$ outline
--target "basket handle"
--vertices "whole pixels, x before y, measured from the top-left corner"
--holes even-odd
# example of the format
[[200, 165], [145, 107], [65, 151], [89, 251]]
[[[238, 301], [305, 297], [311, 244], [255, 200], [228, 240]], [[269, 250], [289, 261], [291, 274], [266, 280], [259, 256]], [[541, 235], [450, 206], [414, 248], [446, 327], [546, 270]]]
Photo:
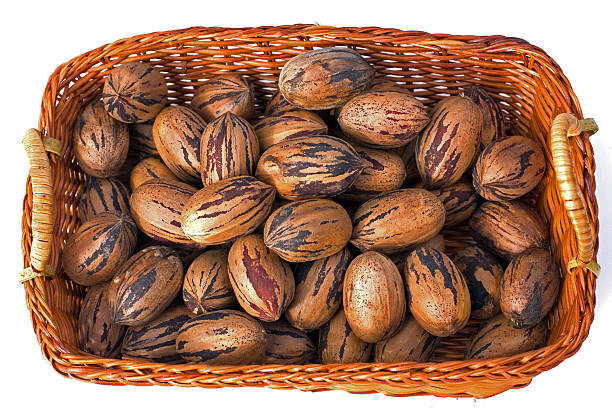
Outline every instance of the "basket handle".
[[578, 120], [574, 115], [567, 113], [561, 113], [554, 119], [551, 130], [551, 146], [553, 165], [555, 171], [557, 183], [565, 208], [575, 230], [578, 246], [578, 254], [568, 262], [568, 270], [580, 267], [585, 267], [594, 273], [597, 278], [601, 268], [593, 258], [594, 248], [592, 231], [584, 205], [582, 195], [578, 187], [574, 171], [574, 166], [570, 151], [569, 137], [579, 136], [583, 132], [595, 132], [599, 129], [593, 119]]
[[29, 129], [22, 140], [30, 163], [30, 176], [32, 187], [32, 243], [30, 253], [30, 267], [20, 271], [20, 281], [23, 282], [39, 276], [53, 276], [53, 267], [47, 264], [50, 256], [54, 224], [54, 194], [52, 184], [52, 176], [50, 163], [43, 140], [39, 131], [35, 129]]

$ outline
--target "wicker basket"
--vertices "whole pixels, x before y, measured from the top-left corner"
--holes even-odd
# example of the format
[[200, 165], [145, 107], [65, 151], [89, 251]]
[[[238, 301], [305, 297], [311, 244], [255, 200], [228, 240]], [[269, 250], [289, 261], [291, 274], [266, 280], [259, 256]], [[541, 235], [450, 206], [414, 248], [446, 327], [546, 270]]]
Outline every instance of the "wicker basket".
[[[29, 130], [24, 140], [32, 165], [22, 214], [24, 269], [21, 274], [33, 326], [44, 356], [61, 375], [101, 384], [170, 385], [208, 387], [242, 386], [298, 389], [312, 391], [339, 389], [356, 393], [380, 392], [391, 395], [423, 395], [484, 397], [527, 385], [534, 376], [553, 367], [575, 353], [587, 336], [594, 312], [598, 222], [595, 189], [593, 151], [588, 138], [594, 123], [578, 120], [567, 112], [582, 118], [578, 99], [559, 67], [544, 51], [518, 38], [439, 35], [379, 28], [337, 28], [325, 26], [298, 25], [236, 29], [199, 27], [137, 36], [97, 48], [60, 65], [51, 76], [43, 94], [39, 131]], [[246, 73], [255, 84], [259, 112], [275, 89], [280, 69], [288, 59], [308, 49], [342, 45], [355, 49], [376, 67], [378, 75], [404, 83], [428, 106], [471, 85], [480, 84], [500, 102], [508, 133], [527, 135], [544, 145], [549, 166], [539, 190], [538, 210], [550, 223], [551, 249], [565, 280], [557, 303], [547, 318], [551, 332], [547, 347], [511, 357], [485, 360], [462, 361], [465, 340], [476, 324], [445, 340], [430, 363], [381, 363], [242, 366], [171, 365], [101, 358], [80, 351], [76, 337], [76, 321], [85, 290], [64, 277], [58, 260], [68, 235], [78, 226], [76, 205], [85, 177], [76, 164], [71, 143], [73, 122], [86, 103], [100, 96], [105, 77], [113, 66], [130, 61], [147, 61], [161, 68], [168, 80], [171, 103], [186, 104], [202, 79], [227, 71]], [[447, 235], [450, 247], [457, 247], [470, 238], [467, 229], [458, 229]]]

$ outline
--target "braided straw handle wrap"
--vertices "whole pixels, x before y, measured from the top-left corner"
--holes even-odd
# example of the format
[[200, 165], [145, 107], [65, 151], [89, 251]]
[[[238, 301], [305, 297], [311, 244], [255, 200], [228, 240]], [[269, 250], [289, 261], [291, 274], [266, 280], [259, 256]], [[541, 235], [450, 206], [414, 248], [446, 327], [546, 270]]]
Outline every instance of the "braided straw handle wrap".
[[596, 130], [596, 126], [592, 120], [579, 121], [575, 116], [568, 113], [563, 113], [556, 116], [553, 122], [551, 130], [551, 150], [557, 183], [566, 211], [576, 233], [578, 252], [577, 256], [569, 262], [568, 268], [581, 267], [588, 267], [597, 275], [600, 267], [593, 261], [594, 247], [593, 234], [574, 172], [574, 164], [570, 152], [569, 138], [580, 135], [583, 131]]
[[51, 251], [53, 228], [54, 230], [54, 195], [52, 185], [51, 168], [48, 156], [39, 131], [35, 129], [29, 129], [26, 133], [23, 139], [23, 144], [29, 159], [30, 167], [30, 175], [32, 187], [32, 198], [33, 202], [32, 211], [32, 244], [30, 254], [30, 259], [31, 267], [39, 272], [44, 273]]

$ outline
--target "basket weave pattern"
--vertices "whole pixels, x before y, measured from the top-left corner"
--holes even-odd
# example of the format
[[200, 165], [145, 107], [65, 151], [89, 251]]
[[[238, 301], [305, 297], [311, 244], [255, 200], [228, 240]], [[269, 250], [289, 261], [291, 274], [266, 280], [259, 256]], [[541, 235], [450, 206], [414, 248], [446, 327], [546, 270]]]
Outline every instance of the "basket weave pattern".
[[[546, 152], [548, 167], [539, 191], [538, 210], [550, 222], [551, 250], [561, 272], [577, 251], [577, 239], [556, 186], [549, 143], [551, 124], [557, 114], [567, 111], [582, 119], [578, 100], [559, 66], [542, 50], [520, 39], [497, 36], [484, 37], [441, 35], [377, 28], [337, 28], [325, 26], [294, 25], [290, 26], [232, 29], [199, 27], [137, 36], [106, 45], [81, 55], [59, 66], [50, 77], [43, 96], [39, 126], [43, 135], [61, 140], [65, 144], [60, 156], [49, 154], [56, 212], [49, 264], [56, 269], [56, 278], [36, 278], [24, 284], [33, 327], [45, 357], [60, 374], [85, 381], [107, 384], [200, 386], [205, 387], [238, 386], [264, 386], [274, 388], [295, 388], [312, 391], [339, 389], [357, 393], [380, 392], [391, 395], [488, 396], [527, 385], [534, 376], [555, 366], [576, 352], [588, 334], [595, 305], [595, 277], [584, 268], [577, 268], [566, 274], [557, 304], [547, 318], [551, 332], [547, 347], [511, 357], [482, 360], [462, 360], [466, 339], [478, 324], [474, 321], [462, 332], [443, 341], [431, 363], [379, 363], [242, 366], [170, 365], [128, 360], [105, 359], [82, 352], [76, 339], [76, 321], [85, 290], [67, 279], [60, 269], [59, 256], [68, 236], [78, 225], [77, 204], [85, 177], [76, 164], [71, 144], [73, 123], [85, 104], [100, 96], [105, 77], [115, 65], [131, 61], [146, 61], [160, 68], [168, 82], [170, 103], [188, 105], [195, 88], [206, 78], [227, 71], [247, 74], [255, 86], [259, 113], [276, 88], [276, 81], [284, 63], [296, 54], [319, 47], [347, 46], [356, 50], [375, 66], [379, 75], [405, 84], [429, 108], [445, 96], [458, 94], [467, 87], [478, 84], [491, 93], [501, 105], [508, 134], [521, 134], [540, 141]], [[578, 190], [582, 196], [597, 248], [598, 223], [592, 146], [585, 134], [571, 138], [570, 144]], [[25, 267], [29, 267], [32, 241], [32, 185], [28, 177], [23, 207], [22, 240]], [[449, 248], [461, 247], [470, 237], [468, 229], [460, 228], [445, 235]]]

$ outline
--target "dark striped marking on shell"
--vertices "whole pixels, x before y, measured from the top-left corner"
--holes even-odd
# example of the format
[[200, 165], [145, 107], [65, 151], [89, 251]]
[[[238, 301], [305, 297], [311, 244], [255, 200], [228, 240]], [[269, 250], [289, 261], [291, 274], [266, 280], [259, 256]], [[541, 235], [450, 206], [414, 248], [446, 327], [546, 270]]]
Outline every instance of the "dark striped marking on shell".
[[237, 74], [224, 74], [213, 78], [203, 83], [196, 90], [192, 99], [191, 104], [192, 108], [202, 116], [207, 121], [211, 121], [217, 117], [227, 112], [230, 112], [244, 119], [250, 119], [254, 114], [254, 101], [253, 88], [251, 82], [246, 78]]
[[406, 249], [400, 252], [389, 255], [389, 257], [394, 263], [398, 269], [398, 270], [402, 271], [407, 257], [415, 250], [421, 247], [430, 247], [438, 250], [444, 253], [446, 248], [444, 237], [442, 234], [438, 234], [429, 240], [424, 242], [414, 244], [410, 246]]
[[389, 150], [381, 150], [366, 148], [359, 146], [355, 146], [355, 150], [362, 160], [365, 165], [364, 169], [347, 190], [339, 195], [339, 198], [351, 201], [355, 201], [364, 202], [381, 194], [393, 191], [401, 188], [406, 177], [406, 172], [404, 164], [400, 156], [396, 153]]
[[285, 99], [292, 104], [304, 109], [315, 110], [330, 109], [341, 105], [367, 88], [373, 80], [376, 70], [356, 52], [345, 48], [325, 48], [306, 52], [294, 57], [285, 64], [280, 74], [279, 81], [279, 89]]
[[421, 179], [417, 165], [416, 161], [415, 152], [416, 143], [417, 139], [414, 140], [403, 146], [399, 148], [391, 149], [389, 150], [399, 154], [402, 159], [404, 163], [405, 169], [405, 175], [406, 173], [404, 184], [405, 187], [414, 187], [416, 183], [421, 181]]
[[126, 160], [128, 154], [130, 141], [129, 132], [127, 125], [116, 120], [107, 113], [101, 101], [94, 101], [86, 106], [74, 125], [73, 132], [73, 146], [76, 159], [81, 169], [90, 176], [104, 178], [117, 175]]
[[444, 228], [449, 228], [457, 225], [468, 219], [478, 207], [478, 196], [474, 188], [470, 182], [464, 181], [460, 181], [451, 185], [432, 191], [441, 201], [446, 211], [446, 216]]
[[546, 162], [544, 153], [539, 143], [531, 139], [520, 136], [513, 136], [499, 139], [490, 144], [481, 154], [475, 164], [472, 175], [473, 184], [478, 194], [490, 201], [506, 201], [515, 199], [522, 196], [535, 188], [542, 179], [546, 168]]
[[262, 182], [251, 176], [237, 176], [209, 185], [200, 190], [190, 198], [186, 204], [181, 216], [181, 222], [183, 230], [188, 237], [203, 244], [222, 244], [253, 232], [266, 218], [270, 210], [275, 197], [275, 191], [273, 187]]
[[[277, 210], [279, 208], [291, 202], [293, 202], [292, 201], [281, 198], [277, 196], [276, 196], [274, 201], [273, 202], [271, 207], [270, 214]], [[264, 229], [265, 225], [265, 221], [264, 223], [260, 224], [258, 228], [256, 230], [257, 233], [263, 234]]]
[[490, 251], [508, 261], [530, 247], [545, 248], [548, 244], [548, 229], [543, 220], [534, 209], [519, 201], [499, 202], [486, 201], [473, 214], [469, 221], [473, 234], [474, 240]]
[[350, 187], [361, 173], [365, 166], [358, 154], [346, 141], [330, 136], [311, 136], [288, 140], [272, 146], [263, 153], [257, 165], [256, 176], [263, 181], [275, 186], [279, 196], [288, 199], [318, 198], [338, 195]]
[[294, 273], [296, 285], [294, 299], [287, 309], [285, 316], [290, 323], [295, 327], [302, 330], [313, 330], [319, 328], [333, 317], [342, 304], [342, 294], [345, 271], [352, 259], [349, 250], [345, 247], [337, 253], [325, 258], [314, 261], [299, 263], [294, 267]]
[[472, 100], [480, 109], [483, 115], [483, 124], [481, 134], [480, 152], [482, 151], [492, 142], [500, 138], [504, 137], [504, 125], [503, 116], [499, 104], [482, 88], [478, 86], [473, 86], [465, 90], [463, 94], [466, 97]]
[[341, 307], [333, 318], [319, 329], [318, 349], [319, 357], [322, 364], [368, 362], [372, 351], [373, 345], [365, 342], [357, 337], [353, 332], [347, 320], [343, 309]]
[[315, 346], [307, 334], [293, 327], [285, 321], [280, 320], [275, 322], [264, 322], [263, 326], [267, 334], [267, 341], [265, 353], [262, 362], [264, 364], [304, 364], [309, 362], [314, 356], [316, 352]]
[[106, 282], [101, 284], [90, 287], [83, 301], [79, 314], [77, 326], [78, 328], [78, 339], [80, 347], [86, 352], [106, 358], [118, 358], [121, 353], [121, 345], [126, 331], [126, 327], [112, 322], [110, 312], [108, 305], [108, 283]]
[[157, 69], [144, 62], [130, 62], [113, 69], [105, 82], [102, 94], [102, 100], [108, 113], [117, 120], [128, 123], [144, 122], [153, 118], [164, 106], [167, 100], [168, 89], [163, 76]]
[[191, 319], [184, 324], [179, 331], [176, 342], [177, 351], [186, 360], [190, 362], [199, 362], [216, 365], [227, 364], [252, 364], [258, 362], [264, 354], [266, 345], [267, 335], [262, 325], [253, 318], [243, 312], [232, 310], [220, 310], [203, 314]]
[[519, 328], [532, 327], [545, 317], [555, 303], [561, 284], [561, 278], [548, 249], [530, 248], [523, 252], [512, 260], [504, 272], [500, 288], [499, 300], [503, 314], [511, 321], [514, 327]]
[[253, 175], [259, 158], [260, 149], [258, 140], [252, 127], [247, 121], [231, 113], [227, 112], [215, 119], [207, 125], [202, 135], [200, 152], [201, 170], [201, 177], [204, 186], [232, 177], [245, 175]]
[[469, 291], [464, 277], [450, 259], [442, 252], [432, 248], [421, 247], [412, 252], [407, 258], [404, 269], [404, 278], [410, 294], [409, 299], [409, 306], [412, 314], [422, 327], [430, 333], [440, 337], [446, 337], [455, 333], [466, 325], [470, 316], [471, 309]]
[[129, 202], [130, 193], [127, 187], [115, 177], [103, 178], [89, 177], [86, 182], [78, 205], [78, 210], [79, 220], [83, 223], [92, 217], [103, 212], [110, 212], [117, 211], [128, 214], [130, 213]]
[[156, 148], [153, 136], [153, 129], [154, 119], [149, 120], [141, 123], [132, 123], [128, 124], [130, 139], [130, 152], [136, 155], [139, 159], [143, 159], [147, 157], [159, 155]]
[[499, 293], [500, 285], [504, 270], [497, 259], [489, 252], [476, 246], [469, 246], [456, 252], [451, 258], [453, 262], [461, 272], [465, 278], [470, 293], [471, 305], [471, 317], [477, 319], [488, 319], [500, 312], [499, 301]]
[[373, 250], [389, 254], [400, 252], [413, 244], [426, 241], [437, 235], [442, 228], [445, 220], [445, 210], [440, 200], [431, 192], [421, 189], [402, 189], [383, 194], [367, 201], [358, 208], [353, 217], [354, 226], [351, 243], [362, 251]]
[[388, 363], [413, 361], [418, 362], [424, 362], [429, 361], [441, 339], [429, 333], [420, 326], [414, 317], [411, 317], [406, 319], [398, 332], [393, 336], [385, 340], [376, 343], [374, 347], [373, 361]]
[[179, 292], [183, 281], [183, 265], [176, 252], [170, 248], [163, 246], [152, 246], [143, 249], [135, 254], [123, 264], [111, 281], [109, 289], [109, 302], [112, 319], [115, 323], [131, 326], [146, 324], [159, 316], [170, 304]]
[[264, 112], [264, 116], [272, 115], [284, 110], [290, 110], [296, 107], [291, 104], [283, 97], [281, 92], [277, 90], [272, 96], [267, 103]]
[[232, 245], [228, 255], [229, 276], [230, 282], [240, 304], [247, 313], [263, 321], [277, 321], [293, 299], [295, 286], [293, 274], [290, 265], [265, 246], [263, 238], [260, 234], [252, 234], [237, 239]]
[[402, 146], [415, 139], [428, 122], [429, 118], [425, 106], [419, 101], [406, 92], [402, 92], [387, 90], [374, 91], [370, 90], [353, 98], [341, 107], [338, 116], [338, 121], [344, 133], [358, 143], [368, 147], [379, 148], [390, 148]]
[[142, 184], [134, 190], [130, 198], [131, 213], [137, 225], [143, 233], [157, 241], [162, 243], [178, 245], [194, 249], [203, 248], [206, 246], [192, 240], [186, 236], [181, 227], [181, 214], [190, 197], [196, 193], [197, 189], [188, 184], [179, 181], [166, 179], [152, 179]]
[[136, 247], [138, 236], [138, 230], [136, 225], [129, 215], [117, 212], [108, 212], [96, 215], [80, 226], [75, 233], [70, 236], [62, 252], [61, 261], [64, 273], [74, 282], [86, 286], [96, 285], [111, 279], [117, 270], [130, 256]]
[[273, 145], [285, 141], [306, 136], [327, 135], [328, 129], [327, 125], [315, 112], [299, 109], [293, 108], [279, 110], [269, 114], [255, 123], [254, 128], [262, 150], [267, 149]]
[[345, 209], [338, 204], [330, 200], [320, 199], [311, 199], [290, 203], [279, 208], [268, 217], [264, 229], [264, 240], [266, 245], [273, 250], [282, 258], [291, 262], [302, 262], [311, 261], [327, 257], [340, 251], [349, 241], [351, 232], [351, 221]]
[[482, 114], [477, 106], [470, 99], [457, 96], [446, 98], [439, 102], [433, 110], [429, 124], [423, 130], [416, 141], [415, 154], [418, 169], [425, 186], [430, 189], [436, 189], [452, 184], [458, 180], [472, 163], [479, 148], [482, 123]]
[[199, 182], [201, 178], [200, 171], [201, 165], [200, 158], [201, 138], [207, 124], [195, 111], [183, 106], [169, 106], [161, 111], [157, 116], [154, 123], [153, 134], [156, 148], [163, 161], [174, 174], [181, 180], [187, 182]]
[[130, 175], [130, 188], [134, 191], [139, 186], [147, 181], [154, 179], [167, 179], [179, 181], [172, 171], [157, 157], [150, 156], [137, 163], [132, 169]]
[[228, 250], [224, 248], [219, 248], [206, 251], [193, 260], [186, 271], [183, 284], [182, 296], [185, 304], [190, 311], [195, 314], [200, 314], [219, 309], [224, 309], [234, 305], [236, 300], [229, 278], [228, 271]]
[[126, 334], [121, 349], [122, 358], [131, 358], [153, 362], [171, 364], [183, 363], [184, 361], [178, 353], [176, 349], [176, 338], [181, 327], [186, 322], [193, 317], [184, 305], [175, 305], [168, 308], [158, 317], [149, 323], [141, 326], [137, 326], [129, 327]]
[[520, 329], [514, 328], [508, 320], [502, 313], [485, 322], [477, 329], [469, 343], [465, 355], [465, 359], [472, 359], [495, 358], [515, 355], [542, 347], [546, 344], [548, 333], [545, 323], [541, 322], [533, 327]]

